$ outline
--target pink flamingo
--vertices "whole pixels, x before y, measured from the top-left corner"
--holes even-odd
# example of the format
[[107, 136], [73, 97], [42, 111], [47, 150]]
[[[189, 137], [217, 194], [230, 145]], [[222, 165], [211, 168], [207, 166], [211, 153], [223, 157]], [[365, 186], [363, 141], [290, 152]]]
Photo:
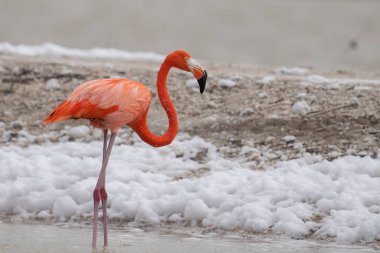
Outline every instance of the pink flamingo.
[[[165, 134], [158, 136], [154, 135], [149, 129], [147, 125], [146, 118], [151, 99], [151, 93], [149, 89], [141, 83], [127, 79], [98, 79], [84, 83], [74, 89], [71, 95], [56, 108], [43, 122], [44, 125], [71, 119], [77, 119], [81, 118], [90, 120], [90, 124], [94, 127], [102, 129], [104, 134], [102, 166], [95, 189], [93, 193], [94, 204], [93, 233], [92, 246], [96, 249], [97, 236], [98, 212], [100, 200], [102, 201], [104, 240], [104, 246], [108, 247], [107, 218], [107, 195], [105, 187], [106, 169], [114, 141], [119, 128], [126, 125], [133, 129], [140, 137], [143, 141], [155, 147], [158, 147], [170, 144], [175, 137], [178, 131], [178, 125], [176, 111], [167, 91], [166, 80], [171, 67], [175, 67], [184, 71], [191, 72], [198, 81], [201, 95], [206, 87], [207, 72], [186, 52], [182, 50], [178, 50], [169, 54], [164, 60], [158, 73], [157, 82], [157, 88], [160, 101], [166, 112], [169, 122], [169, 126]], [[108, 129], [112, 133], [107, 146], [108, 134]]]

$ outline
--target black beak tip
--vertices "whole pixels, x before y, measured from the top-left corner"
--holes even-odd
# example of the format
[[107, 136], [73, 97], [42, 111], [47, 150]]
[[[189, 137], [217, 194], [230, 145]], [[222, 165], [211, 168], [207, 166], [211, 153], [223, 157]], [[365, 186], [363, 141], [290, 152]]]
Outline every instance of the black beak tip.
[[199, 84], [200, 89], [200, 93], [203, 94], [204, 90], [205, 90], [207, 77], [207, 73], [208, 72], [204, 71], [204, 75], [202, 76], [203, 77], [197, 80]]

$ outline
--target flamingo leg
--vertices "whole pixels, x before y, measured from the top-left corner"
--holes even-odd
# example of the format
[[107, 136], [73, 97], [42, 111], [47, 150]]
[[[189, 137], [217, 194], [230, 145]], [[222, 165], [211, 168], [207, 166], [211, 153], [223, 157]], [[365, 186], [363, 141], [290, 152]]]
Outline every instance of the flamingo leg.
[[93, 248], [96, 248], [97, 236], [98, 217], [98, 213], [100, 198], [100, 193], [98, 189], [99, 181], [99, 180], [102, 176], [103, 172], [102, 172], [104, 167], [106, 154], [107, 149], [108, 131], [106, 128], [105, 130], [103, 130], [104, 139], [103, 142], [103, 153], [102, 166], [98, 180], [97, 184], [93, 193], [94, 205], [93, 227], [93, 237], [92, 244]]
[[97, 234], [98, 217], [99, 203], [102, 199], [103, 220], [104, 238], [104, 247], [108, 246], [107, 219], [107, 193], [105, 189], [105, 184], [106, 170], [108, 163], [110, 155], [114, 142], [117, 133], [112, 133], [110, 139], [108, 146], [107, 145], [107, 139], [108, 131], [104, 130], [103, 156], [102, 168], [93, 194], [94, 200], [94, 209], [93, 232], [93, 237], [92, 244], [93, 248], [96, 248]]
[[116, 135], [116, 133], [111, 133], [111, 135], [109, 143], [107, 149], [105, 160], [105, 165], [103, 180], [103, 186], [101, 189], [102, 208], [103, 214], [103, 220], [104, 240], [104, 246], [107, 247], [108, 245], [108, 231], [107, 212], [107, 193], [105, 187], [105, 180], [106, 176], [105, 172], [108, 164], [109, 159], [112, 149]]

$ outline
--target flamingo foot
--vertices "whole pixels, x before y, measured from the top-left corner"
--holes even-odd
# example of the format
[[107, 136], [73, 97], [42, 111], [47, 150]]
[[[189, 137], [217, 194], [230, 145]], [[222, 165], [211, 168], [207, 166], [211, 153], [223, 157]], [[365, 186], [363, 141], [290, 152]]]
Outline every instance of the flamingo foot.
[[103, 217], [102, 218], [103, 222], [104, 240], [104, 247], [107, 247], [108, 245], [108, 229], [107, 212], [107, 193], [105, 189], [106, 188], [102, 188], [100, 192], [101, 196], [102, 204]]
[[102, 201], [102, 207], [103, 215], [102, 219], [103, 223], [104, 239], [104, 247], [108, 247], [108, 232], [107, 211], [107, 193], [103, 185], [99, 188], [95, 188], [93, 195], [94, 199], [94, 210], [93, 231], [93, 235], [92, 246], [94, 249], [96, 248], [97, 240], [98, 216], [98, 215], [100, 200]]
[[94, 208], [93, 225], [93, 233], [92, 246], [94, 250], [96, 248], [97, 238], [97, 232], [98, 220], [98, 216], [99, 204], [101, 197], [99, 189], [95, 189], [93, 194], [94, 204]]

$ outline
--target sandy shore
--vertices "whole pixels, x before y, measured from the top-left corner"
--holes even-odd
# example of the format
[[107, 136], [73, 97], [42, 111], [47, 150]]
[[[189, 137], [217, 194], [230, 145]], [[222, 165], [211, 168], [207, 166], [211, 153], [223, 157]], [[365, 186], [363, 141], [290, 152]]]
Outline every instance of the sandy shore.
[[[278, 161], [301, 157], [305, 153], [321, 154], [325, 158], [332, 159], [346, 154], [376, 156], [379, 144], [380, 132], [379, 102], [377, 98], [380, 92], [380, 72], [360, 72], [339, 70], [323, 71], [315, 69], [299, 69], [205, 63], [209, 76], [206, 92], [200, 95], [191, 76], [177, 71], [171, 71], [168, 81], [168, 89], [176, 107], [179, 118], [181, 132], [200, 136], [213, 143], [218, 147], [219, 151], [228, 157], [234, 157], [239, 154], [243, 145], [257, 149], [244, 154], [247, 158], [257, 162], [255, 169], [271, 165]], [[62, 136], [63, 123], [46, 129], [39, 122], [70, 93], [74, 87], [87, 80], [122, 76], [142, 82], [152, 89], [153, 99], [149, 114], [149, 125], [158, 134], [166, 129], [166, 118], [157, 98], [155, 86], [156, 75], [160, 62], [132, 62], [116, 60], [101, 60], [70, 58], [34, 57], [0, 55], [0, 91], [1, 95], [0, 104], [0, 137], [2, 145], [16, 144], [25, 146], [32, 143], [57, 142]], [[132, 133], [127, 128], [123, 131], [125, 143], [130, 142]], [[92, 133], [82, 141], [88, 141], [101, 138], [99, 134]], [[86, 124], [81, 121], [71, 121], [70, 125]], [[27, 134], [37, 136], [28, 142]]]

